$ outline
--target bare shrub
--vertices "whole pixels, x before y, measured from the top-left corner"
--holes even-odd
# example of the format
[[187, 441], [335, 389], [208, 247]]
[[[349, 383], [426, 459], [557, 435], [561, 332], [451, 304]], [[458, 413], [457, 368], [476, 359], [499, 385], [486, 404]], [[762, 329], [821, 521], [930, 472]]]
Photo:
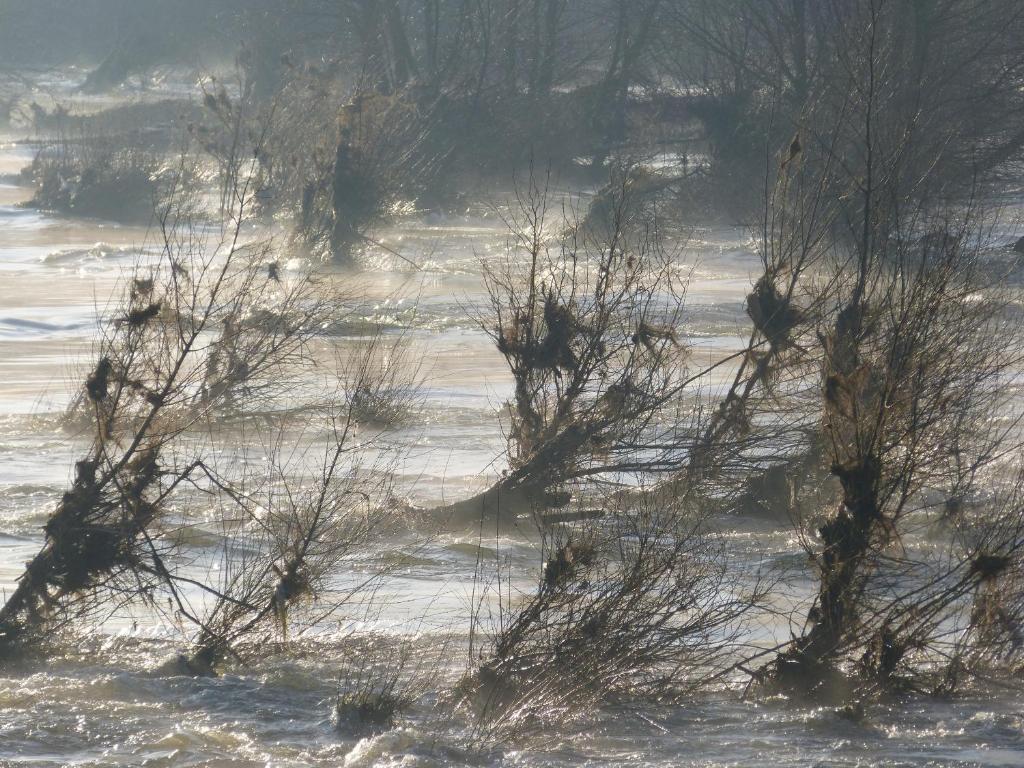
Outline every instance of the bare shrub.
[[[814, 429], [791, 404], [805, 387], [806, 377], [817, 365], [815, 327], [826, 307], [833, 287], [819, 276], [830, 258], [836, 210], [825, 203], [831, 181], [831, 147], [793, 151], [793, 145], [786, 152], [777, 171], [769, 171], [765, 179], [765, 213], [754, 229], [762, 270], [746, 297], [746, 313], [752, 324], [745, 344], [736, 361], [729, 388], [720, 395], [701, 419], [685, 468], [663, 490], [694, 492], [723, 480], [728, 488], [740, 474], [748, 477], [746, 493], [757, 493], [756, 484], [765, 479], [764, 452], [769, 445], [775, 464], [806, 465], [815, 452], [800, 429]], [[826, 156], [805, 165], [805, 154]]]
[[294, 239], [315, 255], [351, 262], [352, 249], [367, 240], [369, 230], [390, 215], [403, 203], [410, 204], [431, 186], [445, 159], [447, 143], [435, 136], [435, 108], [429, 100], [421, 102], [414, 90], [385, 94], [363, 86], [352, 89], [330, 73], [311, 67], [290, 67], [282, 88], [267, 105], [245, 97], [232, 97], [224, 86], [214, 83], [203, 99], [213, 123], [192, 127], [207, 152], [217, 159], [225, 191], [237, 184], [236, 173], [254, 148], [260, 161], [257, 183], [262, 203], [269, 212], [282, 211], [291, 219]]
[[[997, 670], [1018, 673], [1024, 663], [1024, 523], [1021, 473], [1017, 473], [1008, 488], [997, 494], [976, 514], [959, 508], [953, 510], [961, 537], [962, 554], [959, 559], [966, 567], [968, 583], [973, 587], [972, 603], [966, 630], [958, 639], [957, 652], [950, 654], [950, 674], [956, 675], [962, 666], [985, 675]], [[949, 680], [948, 687], [954, 687], [958, 680]]]
[[496, 265], [484, 265], [492, 313], [480, 322], [507, 361], [515, 388], [509, 434], [509, 470], [500, 482], [501, 493], [517, 492], [536, 497], [550, 486], [580, 478], [619, 473], [664, 473], [679, 466], [672, 411], [685, 385], [685, 351], [679, 337], [686, 280], [672, 254], [664, 249], [654, 221], [633, 219], [626, 189], [622, 190], [610, 229], [596, 235], [572, 224], [562, 241], [552, 243], [548, 190], [531, 178], [507, 224], [512, 237], [507, 257]]
[[[1024, 614], [1021, 607], [1021, 553], [1024, 548], [1024, 532], [1021, 521], [1021, 478], [1018, 458], [1011, 467], [997, 466], [983, 475], [998, 490], [983, 495], [967, 506], [951, 495], [942, 506], [940, 524], [950, 538], [910, 559], [906, 554], [880, 566], [879, 573], [914, 585], [914, 589], [890, 590], [889, 601], [880, 600], [870, 591], [864, 605], [874, 614], [865, 625], [873, 631], [856, 668], [869, 687], [882, 690], [910, 690], [932, 694], [953, 695], [981, 684], [1012, 685], [1011, 677], [1019, 672], [1024, 648]], [[968, 493], [979, 495], [980, 488]]]
[[[263, 263], [240, 240], [249, 197], [242, 188], [235, 217], [208, 243], [192, 225], [187, 208], [168, 207], [160, 218], [164, 249], [159, 265], [134, 275], [127, 283], [122, 300], [111, 309], [102, 328], [95, 363], [82, 384], [82, 408], [91, 415], [91, 445], [76, 467], [75, 481], [45, 525], [45, 544], [30, 562], [0, 612], [4, 650], [9, 651], [44, 639], [53, 629], [68, 624], [99, 605], [112, 594], [124, 601], [151, 599], [154, 588], [168, 576], [165, 548], [172, 544], [160, 536], [174, 496], [201, 482], [223, 489], [218, 473], [204, 458], [202, 443], [189, 437], [202, 432], [214, 410], [239, 384], [229, 369], [211, 365], [218, 329], [243, 327], [254, 297], [265, 296], [270, 279]], [[256, 341], [246, 349], [250, 376], [270, 376], [279, 364], [290, 361], [317, 326], [310, 311], [310, 283], [282, 295], [275, 308], [287, 322], [254, 332]]]
[[[606, 223], [570, 224], [562, 243], [551, 245], [547, 191], [532, 181], [508, 223], [515, 247], [504, 262], [484, 269], [495, 321], [487, 317], [482, 323], [508, 362], [515, 389], [509, 433], [509, 470], [496, 487], [454, 507], [469, 514], [493, 516], [502, 502], [509, 508], [545, 503], [547, 488], [590, 476], [614, 481], [629, 472], [651, 484], [643, 492], [670, 504], [681, 495], [719, 505], [730, 495], [736, 507], [764, 494], [758, 483], [772, 471], [788, 473], [781, 481], [788, 485], [802, 466], [814, 470], [820, 454], [813, 444], [814, 421], [791, 402], [806, 397], [808, 374], [816, 370], [814, 329], [832, 289], [816, 282], [829, 257], [834, 213], [819, 201], [828, 188], [791, 161], [783, 169], [771, 194], [778, 208], [760, 224], [762, 272], [746, 301], [753, 328], [742, 350], [702, 367], [689, 365], [683, 340], [685, 269], [663, 246], [656, 203], [632, 200], [633, 175], [624, 171], [615, 177], [620, 186]], [[733, 367], [725, 393], [709, 389], [727, 365]], [[785, 520], [791, 510], [783, 507], [778, 515]]]
[[[824, 514], [792, 501], [818, 586], [797, 635], [758, 677], [791, 692], [838, 696], [887, 689], [950, 690], [942, 671], [960, 667], [948, 661], [967, 654], [964, 632], [978, 586], [996, 576], [989, 566], [1017, 547], [1013, 526], [997, 526], [1008, 538], [981, 546], [972, 536], [946, 536], [944, 549], [920, 542], [931, 498], [968, 499], [979, 492], [984, 474], [1017, 443], [1014, 413], [999, 421], [1009, 401], [1003, 378], [1020, 364], [1016, 332], [1007, 312], [1008, 298], [993, 281], [985, 239], [985, 214], [976, 203], [977, 188], [963, 182], [960, 150], [937, 113], [906, 111], [905, 48], [900, 46], [893, 7], [873, 1], [831, 9], [853, 23], [830, 31], [839, 67], [824, 93], [802, 103], [799, 129], [781, 158], [778, 184], [766, 202], [761, 242], [768, 253], [777, 234], [812, 246], [793, 284], [805, 294], [799, 305], [801, 335], [790, 336], [780, 348], [794, 350], [784, 368], [803, 391], [767, 411], [786, 414], [802, 430], [818, 421], [819, 446], [840, 493], [833, 512]], [[751, 320], [770, 345], [777, 335], [757, 310], [776, 301], [760, 282], [747, 302]], [[811, 398], [805, 383], [816, 380], [818, 393]], [[731, 452], [736, 446], [728, 438], [720, 444]], [[789, 279], [785, 268], [775, 278]]]
[[611, 510], [608, 521], [549, 531], [543, 542], [544, 563], [535, 593], [519, 597], [510, 592], [500, 594], [494, 632], [477, 665], [460, 687], [474, 718], [479, 736], [497, 738], [583, 716], [605, 702], [672, 701], [715, 683], [734, 668], [743, 619], [758, 606], [768, 587], [756, 576], [745, 586], [736, 585], [737, 574], [729, 571], [723, 547], [703, 514], [684, 505], [647, 505]]
[[[297, 449], [279, 443], [268, 448], [275, 456], [260, 489], [235, 488], [224, 500], [229, 508], [220, 516], [224, 526], [223, 574], [218, 582], [206, 585], [203, 592], [215, 599], [194, 607], [182, 590], [192, 583], [167, 570], [165, 581], [181, 614], [197, 627], [191, 650], [184, 658], [185, 669], [197, 674], [212, 674], [230, 658], [244, 659], [244, 654], [277, 634], [286, 639], [298, 611], [298, 627], [311, 627], [334, 616], [340, 610], [368, 597], [386, 569], [375, 570], [344, 586], [333, 583], [342, 562], [392, 530], [400, 510], [391, 490], [391, 474], [383, 458], [374, 466], [363, 466], [361, 455], [367, 453], [373, 440], [357, 438], [353, 408], [344, 405], [329, 414], [328, 443], [313, 472], [313, 481], [293, 478], [280, 455], [293, 455]], [[309, 458], [300, 452], [295, 462]]]

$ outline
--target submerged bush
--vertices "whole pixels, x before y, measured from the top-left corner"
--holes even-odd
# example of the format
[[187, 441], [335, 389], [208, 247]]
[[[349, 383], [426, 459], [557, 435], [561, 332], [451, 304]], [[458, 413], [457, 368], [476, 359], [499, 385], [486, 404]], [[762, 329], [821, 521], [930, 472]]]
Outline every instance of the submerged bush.
[[743, 619], [758, 607], [767, 587], [756, 575], [746, 587], [734, 586], [737, 573], [729, 572], [722, 546], [703, 515], [682, 505], [645, 505], [619, 509], [602, 521], [552, 531], [544, 540], [545, 560], [535, 593], [522, 599], [500, 594], [497, 628], [475, 667], [459, 687], [464, 701], [472, 712], [480, 736], [501, 737], [583, 716], [606, 702], [674, 701], [718, 681], [733, 667]]
[[1005, 312], [1012, 300], [987, 281], [985, 244], [975, 207], [939, 216], [912, 204], [881, 197], [865, 206], [862, 238], [832, 246], [833, 305], [819, 317], [821, 435], [826, 462], [841, 492], [837, 506], [816, 526], [816, 536], [805, 540], [819, 586], [800, 633], [761, 676], [776, 686], [817, 696], [834, 694], [839, 690], [951, 690], [953, 678], [964, 677], [963, 656], [981, 648], [991, 619], [1011, 615], [989, 603], [990, 584], [1000, 581], [1022, 544], [1018, 504], [984, 505], [994, 520], [987, 541], [956, 530], [965, 520], [951, 524], [954, 535], [940, 552], [909, 545], [928, 509], [927, 494], [955, 500], [975, 495], [983, 476], [1004, 459], [1007, 433], [992, 417], [1012, 409], [1003, 383], [1005, 375], [1020, 366], [1019, 332]]
[[162, 164], [157, 157], [145, 149], [117, 146], [114, 141], [98, 140], [78, 142], [63, 142], [54, 147], [46, 147], [39, 151], [31, 164], [22, 174], [36, 186], [36, 192], [28, 204], [46, 210], [73, 215], [131, 222], [148, 222], [166, 190], [166, 184], [161, 179]]
[[[361, 605], [388, 569], [373, 570], [353, 586], [339, 587], [331, 583], [345, 560], [380, 538], [394, 533], [400, 510], [391, 490], [392, 468], [385, 456], [364, 467], [364, 454], [370, 453], [374, 438], [358, 439], [352, 408], [344, 405], [326, 414], [328, 441], [320, 456], [316, 448], [268, 446], [268, 452], [282, 451], [299, 466], [288, 466], [282, 457], [274, 454], [268, 474], [242, 493], [238, 483], [220, 499], [225, 506], [221, 573], [204, 588], [213, 599], [202, 611], [192, 612], [187, 617], [194, 630], [186, 657], [186, 667], [198, 674], [216, 674], [231, 659], [243, 661], [275, 636], [285, 639], [332, 617], [347, 606]], [[293, 479], [297, 471], [301, 477], [312, 469], [313, 481]], [[175, 574], [168, 574], [168, 582], [175, 583]], [[312, 459], [312, 468], [302, 466]]]
[[[144, 271], [139, 269], [126, 282], [121, 300], [103, 322], [95, 362], [80, 384], [77, 412], [87, 420], [89, 446], [76, 465], [75, 480], [46, 522], [44, 542], [0, 610], [0, 650], [11, 651], [28, 647], [90, 614], [116, 594], [119, 601], [152, 603], [155, 592], [163, 588], [179, 599], [174, 562], [175, 544], [169, 517], [173, 497], [208, 483], [208, 493], [227, 493], [228, 482], [208, 462], [208, 456], [193, 438], [198, 432], [216, 443], [216, 435], [208, 430], [213, 412], [239, 386], [227, 369], [209, 365], [213, 352], [208, 340], [216, 328], [239, 327], [255, 303], [270, 300], [288, 323], [257, 333], [246, 351], [248, 372], [254, 381], [264, 380], [285, 363], [290, 363], [318, 325], [316, 318], [322, 306], [308, 282], [300, 279], [289, 291], [272, 285], [258, 249], [239, 245], [246, 199], [241, 196], [235, 217], [226, 223], [211, 248], [196, 230], [186, 210], [171, 205], [160, 214], [164, 247], [160, 262]], [[179, 602], [182, 616], [191, 613]]]
[[548, 193], [532, 177], [508, 223], [511, 241], [506, 260], [484, 269], [492, 313], [480, 322], [508, 364], [514, 384], [508, 451], [510, 470], [501, 483], [504, 490], [519, 488], [535, 494], [561, 482], [616, 472], [659, 473], [677, 467], [679, 459], [668, 436], [676, 426], [671, 413], [684, 387], [687, 357], [678, 337], [683, 311], [686, 281], [678, 272], [673, 253], [665, 249], [655, 222], [631, 204], [631, 191], [623, 175], [609, 225], [592, 231], [575, 222], [560, 243], [552, 241]]

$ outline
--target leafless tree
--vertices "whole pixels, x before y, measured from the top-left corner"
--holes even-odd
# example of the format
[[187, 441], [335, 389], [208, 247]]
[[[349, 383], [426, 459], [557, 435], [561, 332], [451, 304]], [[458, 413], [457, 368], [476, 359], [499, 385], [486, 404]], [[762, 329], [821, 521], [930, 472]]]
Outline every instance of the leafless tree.
[[[821, 586], [802, 633], [777, 664], [780, 676], [814, 685], [822, 678], [819, 667], [833, 664], [878, 637], [891, 648], [885, 661], [864, 650], [866, 664], [874, 664], [877, 675], [892, 675], [900, 653], [911, 647], [899, 633], [923, 617], [920, 606], [900, 593], [905, 589], [923, 601], [927, 591], [911, 576], [921, 564], [899, 550], [926, 488], [954, 499], [971, 495], [981, 472], [1009, 447], [1007, 426], [992, 423], [989, 417], [1007, 402], [1001, 378], [1019, 362], [1019, 352], [1004, 345], [1016, 331], [1001, 317], [998, 299], [985, 297], [979, 273], [980, 247], [971, 243], [969, 230], [956, 230], [948, 220], [940, 231], [910, 241], [892, 243], [872, 253], [870, 271], [846, 286], [850, 300], [834, 313], [834, 325], [822, 330], [825, 351], [822, 389], [824, 431], [828, 461], [843, 493], [840, 507], [819, 527], [820, 547], [811, 545]], [[959, 570], [971, 560], [952, 564]]]
[[558, 484], [584, 478], [629, 473], [660, 473], [679, 466], [672, 409], [686, 385], [686, 355], [679, 335], [687, 273], [661, 243], [654, 219], [638, 220], [639, 211], [629, 206], [625, 191], [620, 195], [609, 227], [593, 231], [572, 223], [563, 237], [556, 239], [547, 190], [532, 177], [508, 223], [512, 237], [506, 260], [484, 267], [492, 311], [480, 322], [507, 361], [514, 384], [509, 435], [509, 469], [496, 486], [483, 495], [455, 506], [472, 519], [495, 516], [502, 496], [508, 509], [541, 501], [545, 492]]
[[[833, 173], [815, 169], [821, 182], [812, 198], [834, 222], [818, 288], [825, 310], [816, 312], [824, 453], [842, 494], [837, 510], [818, 527], [820, 542], [808, 541], [820, 587], [802, 630], [773, 666], [776, 682], [817, 692], [855, 657], [866, 677], [877, 682], [895, 681], [899, 665], [934, 656], [937, 617], [951, 611], [982, 573], [970, 567], [974, 555], [929, 563], [900, 551], [909, 526], [913, 530], [926, 489], [955, 499], [970, 495], [982, 471], [1012, 446], [1012, 430], [992, 423], [989, 417], [1007, 402], [1000, 378], [1020, 363], [1016, 345], [1004, 344], [1017, 331], [1005, 319], [1006, 298], [994, 289], [985, 261], [984, 217], [969, 188], [955, 194], [947, 179], [930, 176], [952, 160], [946, 140], [921, 123], [922, 134], [907, 131], [903, 113], [891, 106], [901, 92], [890, 24], [882, 4], [868, 3], [841, 51], [849, 83], [848, 95], [841, 96], [843, 121], [829, 124], [832, 108], [807, 108], [802, 136], [829, 137], [830, 158], [848, 146]], [[958, 209], [935, 195], [939, 188], [967, 203]], [[791, 211], [795, 228], [806, 228], [807, 209]], [[796, 162], [801, 154], [799, 133], [785, 163]]]
[[[999, 175], [1020, 155], [1022, 135], [1011, 115], [1020, 109], [1020, 86], [1024, 63], [1018, 43], [1024, 16], [1016, 3], [941, 0], [907, 3], [878, 0], [829, 0], [822, 3], [736, 0], [690, 0], [667, 9], [659, 61], [682, 82], [702, 84], [699, 93], [688, 101], [690, 114], [703, 122], [722, 174], [732, 173], [734, 159], [743, 163], [743, 177], [753, 172], [766, 133], [778, 144], [803, 125], [803, 146], [833, 143], [835, 126], [867, 97], [875, 103], [874, 140], [876, 151], [900, 150], [899, 167], [904, 195], [933, 193], [974, 178]], [[864, 164], [863, 122], [854, 118], [837, 150], [855, 172]], [[691, 40], [698, 50], [678, 44], [679, 37]], [[877, 75], [873, 82], [864, 67], [871, 65]]]
[[[237, 189], [235, 215], [226, 226], [209, 236], [192, 223], [188, 206], [169, 205], [159, 216], [163, 248], [158, 264], [137, 270], [126, 282], [122, 301], [112, 306], [101, 329], [96, 362], [83, 383], [82, 407], [90, 413], [90, 447], [76, 465], [75, 480], [45, 525], [45, 544], [29, 563], [0, 612], [4, 648], [9, 651], [36, 641], [97, 605], [109, 594], [146, 599], [165, 574], [159, 538], [174, 496], [200, 483], [219, 488], [223, 483], [190, 436], [203, 433], [216, 409], [227, 399], [260, 381], [270, 380], [280, 365], [291, 363], [319, 324], [324, 305], [306, 279], [284, 290], [268, 275], [263, 250], [243, 240], [250, 190]], [[236, 345], [245, 360], [232, 365], [222, 358], [225, 344]]]

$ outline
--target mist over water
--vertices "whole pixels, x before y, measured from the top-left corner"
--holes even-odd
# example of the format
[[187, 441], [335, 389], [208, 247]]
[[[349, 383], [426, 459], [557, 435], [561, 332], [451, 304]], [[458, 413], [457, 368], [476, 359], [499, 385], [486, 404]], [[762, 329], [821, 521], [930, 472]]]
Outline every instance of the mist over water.
[[[532, 156], [496, 182], [484, 171], [464, 189], [443, 189], [444, 204], [387, 198], [339, 250], [337, 222], [303, 241], [289, 217], [262, 212], [239, 229], [243, 243], [271, 243], [259, 273], [285, 287], [311, 274], [314, 286], [334, 289], [331, 317], [311, 334], [300, 374], [281, 373], [272, 404], [215, 417], [216, 438], [188, 434], [218, 468], [269, 477], [282, 460], [280, 485], [299, 490], [314, 485], [337, 437], [317, 410], [335, 381], [381, 339], [403, 368], [416, 368], [416, 399], [394, 424], [358, 423], [352, 431], [371, 440], [352, 476], [383, 479], [402, 515], [398, 524], [352, 548], [318, 585], [319, 594], [289, 615], [273, 601], [270, 629], [228, 656], [220, 675], [193, 676], [180, 656], [197, 634], [169, 595], [155, 590], [139, 600], [118, 594], [0, 667], [0, 765], [7, 766], [780, 766], [1024, 766], [1024, 701], [1019, 674], [976, 681], [951, 695], [923, 695], [909, 687], [847, 701], [838, 689], [816, 699], [759, 690], [749, 674], [815, 623], [807, 616], [819, 594], [818, 572], [807, 552], [821, 543], [819, 524], [767, 505], [715, 509], [707, 521], [727, 568], [716, 597], [756, 593], [757, 575], [770, 573], [773, 587], [744, 620], [734, 654], [753, 657], [690, 695], [633, 700], [619, 692], [554, 725], [527, 715], [521, 734], [488, 739], [458, 696], [513, 613], [552, 580], [552, 534], [529, 509], [510, 522], [462, 516], [447, 505], [479, 495], [514, 473], [516, 381], [500, 348], [506, 328], [492, 328], [493, 277], [515, 250], [511, 232], [524, 192], [523, 172], [544, 174]], [[159, 218], [85, 215], [75, 197], [89, 181], [61, 167], [53, 200], [72, 200], [64, 210], [40, 204], [39, 158], [79, 141], [110, 167], [125, 160], [85, 134], [121, 135], [93, 117], [113, 113], [110, 123], [147, 146], [145, 178], [157, 191], [177, 173], [195, 187], [198, 211], [188, 230], [217, 236], [223, 162], [213, 149], [185, 175], [167, 115], [197, 143], [208, 140], [196, 126], [211, 95], [239, 105], [246, 98], [240, 62], [161, 15], [145, 28], [153, 59], [110, 85], [82, 87], [118, 57], [104, 58], [119, 37], [95, 27], [108, 2], [75, 9], [50, 42], [78, 53], [57, 63], [12, 38], [0, 72], [14, 107], [0, 132], [0, 590], [14, 594], [29, 562], [47, 544], [46, 525], [78, 480], [78, 462], [98, 440], [89, 413], [72, 418], [96, 366], [97, 343], [132, 280], [167, 259]], [[651, 184], [672, 274], [686, 288], [681, 321], [664, 344], [685, 350], [687, 367], [707, 372], [681, 389], [676, 408], [711, 414], [751, 360], [751, 292], [766, 268], [760, 242], [768, 222], [747, 226], [718, 203], [767, 186], [754, 174], [729, 179], [698, 203], [659, 185], [664, 169], [692, 169], [723, 162], [710, 141], [646, 136], [645, 161], [625, 185]], [[198, 482], [175, 498], [153, 535], [171, 537], [185, 600], [208, 608], [215, 600], [203, 585], [222, 583], [263, 555], [258, 541], [226, 523], [224, 498]], [[551, 253], [561, 253], [573, 220], [602, 205], [609, 182], [574, 159], [547, 178]], [[913, 522], [885, 551], [932, 562], [951, 551], [938, 483], [918, 494]], [[182, 18], [202, 19], [224, 35], [252, 40], [250, 57], [273, 49], [273, 25], [260, 21], [263, 5], [217, 12], [188, 2]], [[354, 689], [397, 670], [408, 699], [395, 718], [350, 717], [335, 705]], [[573, 511], [606, 505], [641, 482], [625, 470], [573, 498]], [[1023, 202], [1006, 185], [988, 237], [1004, 246], [1015, 241]], [[301, 79], [329, 62], [306, 57], [305, 69], [276, 52], [272, 69], [288, 71], [319, 100], [329, 98]], [[26, 40], [50, 28], [12, 1], [0, 14], [24, 13]], [[314, 219], [330, 196], [325, 187], [303, 198], [302, 217]], [[772, 397], [810, 397], [785, 376], [770, 382]], [[1013, 472], [1000, 463], [992, 486], [964, 501], [981, 506]], [[525, 58], [523, 66], [532, 96], [543, 77], [542, 61]], [[999, 375], [1019, 402], [1023, 371], [1010, 366]], [[774, 414], [745, 428], [782, 431], [789, 416]], [[426, 162], [418, 144], [401, 157], [426, 179]], [[1009, 397], [992, 421], [1010, 424], [1020, 403]], [[666, 409], [643, 432], [658, 434], [679, 413]], [[345, 118], [326, 108], [331, 128], [346, 140]], [[580, 57], [580, 83], [603, 57]], [[134, 30], [139, 11], [127, 8], [116, 24]], [[781, 439], [750, 451], [769, 462]], [[641, 141], [631, 134], [614, 150], [628, 156]], [[821, 499], [836, 497], [835, 478], [822, 482]], [[623, 74], [623, 100], [642, 87]], [[330, 600], [350, 592], [355, 598], [335, 610]], [[289, 48], [290, 56], [305, 58], [312, 45]], [[586, 20], [586, 12], [571, 4], [569, 20]], [[322, 163], [342, 163], [331, 146]], [[677, 80], [665, 92], [687, 93]], [[360, 77], [330, 73], [352, 85]], [[333, 213], [340, 211], [335, 175]]]

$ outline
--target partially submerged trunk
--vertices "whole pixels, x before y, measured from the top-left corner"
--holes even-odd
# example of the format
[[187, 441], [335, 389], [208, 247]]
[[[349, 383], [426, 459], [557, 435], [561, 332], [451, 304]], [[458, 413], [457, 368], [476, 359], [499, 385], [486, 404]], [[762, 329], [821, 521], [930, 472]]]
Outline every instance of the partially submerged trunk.
[[159, 512], [150, 497], [161, 473], [158, 463], [158, 447], [126, 452], [116, 464], [97, 473], [98, 458], [87, 458], [77, 463], [77, 479], [46, 523], [44, 546], [27, 564], [17, 586], [0, 609], [0, 650], [11, 653], [42, 630], [60, 626], [68, 620], [66, 602], [70, 597], [89, 593], [133, 564], [140, 537]]
[[818, 593], [814, 608], [809, 612], [804, 633], [774, 664], [778, 682], [787, 688], [818, 692], [836, 675], [835, 664], [857, 623], [863, 604], [863, 587], [868, 574], [867, 560], [881, 532], [882, 538], [888, 540], [891, 529], [886, 530], [876, 499], [880, 470], [878, 462], [869, 456], [856, 466], [832, 467], [843, 489], [843, 499], [839, 508], [819, 529], [821, 540]]

